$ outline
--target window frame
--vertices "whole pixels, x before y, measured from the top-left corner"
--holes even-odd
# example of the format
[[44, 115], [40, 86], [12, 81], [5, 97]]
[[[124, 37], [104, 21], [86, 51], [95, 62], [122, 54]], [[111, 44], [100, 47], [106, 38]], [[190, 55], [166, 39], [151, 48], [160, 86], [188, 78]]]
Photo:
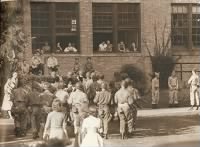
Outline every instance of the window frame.
[[[188, 16], [188, 25], [187, 29], [188, 33], [187, 38], [188, 45], [187, 46], [183, 48], [183, 46], [175, 46], [172, 41], [171, 46], [171, 48], [177, 50], [181, 50], [185, 49], [186, 51], [189, 50], [199, 50], [197, 46], [193, 45], [193, 32], [192, 32], [195, 27], [193, 27], [193, 15], [194, 15], [192, 10], [193, 8], [193, 6], [199, 6], [200, 8], [200, 4], [194, 3], [172, 3], [171, 6], [171, 33], [172, 31], [171, 36], [171, 40], [173, 36], [173, 11], [172, 13], [173, 6], [183, 6], [183, 5], [187, 6], [188, 10], [187, 14]], [[200, 30], [200, 27], [198, 27], [199, 28]], [[183, 14], [182, 12], [181, 14]]]
[[[51, 43], [48, 44], [51, 45], [51, 49], [50, 53], [67, 54], [80, 54], [81, 50], [80, 49], [80, 19], [79, 21], [80, 16], [79, 12], [80, 12], [79, 2], [31, 2], [31, 10], [32, 8], [32, 4], [37, 4], [39, 5], [43, 3], [48, 5], [49, 7], [49, 22], [50, 32], [51, 38], [50, 36]], [[74, 13], [76, 16], [76, 32], [73, 32], [57, 33], [56, 29], [58, 28], [56, 23], [57, 19], [56, 14], [57, 13], [56, 9], [56, 5], [61, 4], [61, 3], [66, 4], [67, 6], [67, 4], [71, 5], [75, 5], [76, 12], [75, 10]], [[63, 36], [75, 36], [76, 38], [76, 47], [78, 51], [75, 53], [65, 53], [64, 51], [60, 52], [61, 53], [56, 52], [57, 44], [56, 38], [58, 37], [62, 37]], [[66, 46], [64, 47], [63, 45], [62, 49], [64, 50]], [[31, 23], [31, 25], [31, 30], [33, 27]], [[42, 49], [42, 46], [40, 46], [40, 49]], [[33, 32], [30, 34], [33, 35]], [[32, 18], [31, 16], [31, 20], [32, 22]], [[34, 51], [33, 47], [32, 50], [33, 51]], [[31, 13], [32, 15], [32, 10]]]
[[[110, 54], [115, 53], [120, 54], [133, 53], [141, 53], [141, 7], [140, 3], [103, 3], [97, 2], [99, 3], [92, 3], [92, 10], [93, 28], [93, 53], [96, 54], [103, 54], [108, 53]], [[94, 38], [95, 35], [94, 34], [98, 32], [100, 29], [98, 31], [94, 25], [94, 17], [95, 12], [94, 11], [94, 7], [98, 5], [111, 5], [112, 9], [112, 23], [110, 32], [112, 35], [112, 39], [110, 40], [113, 46], [113, 51], [111, 52], [106, 51], [102, 52], [95, 48], [95, 47], [100, 44], [95, 45]], [[138, 51], [136, 52], [124, 52], [126, 53], [119, 52], [117, 48], [118, 48], [117, 45], [119, 42], [119, 31], [130, 31], [137, 32], [137, 47]], [[120, 5], [124, 5], [128, 6], [133, 5], [133, 6], [138, 9], [133, 13], [138, 15], [137, 16], [136, 26], [125, 26], [119, 25], [119, 17], [120, 13], [118, 11]], [[134, 12], [129, 11], [128, 14]], [[101, 30], [103, 28], [102, 26]], [[104, 41], [106, 41], [105, 39]], [[128, 44], [127, 46], [129, 46]], [[96, 50], [98, 51], [95, 51]]]

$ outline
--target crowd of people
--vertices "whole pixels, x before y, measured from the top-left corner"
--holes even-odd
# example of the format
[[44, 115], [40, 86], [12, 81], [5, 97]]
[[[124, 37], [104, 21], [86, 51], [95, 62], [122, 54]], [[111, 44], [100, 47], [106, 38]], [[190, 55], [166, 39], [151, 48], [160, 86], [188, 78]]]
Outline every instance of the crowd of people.
[[[69, 139], [67, 131], [67, 126], [74, 126], [74, 133], [80, 145], [85, 146], [96, 144], [102, 146], [103, 142], [103, 138], [108, 139], [109, 122], [116, 118], [120, 119], [120, 131], [122, 139], [131, 136], [136, 126], [137, 111], [137, 107], [135, 104], [136, 100], [140, 98], [138, 91], [133, 86], [133, 81], [127, 77], [117, 82], [109, 82], [104, 80], [104, 74], [96, 71], [93, 66], [92, 60], [89, 56], [83, 68], [82, 68], [78, 58], [75, 58], [75, 62], [72, 71], [67, 73], [67, 77], [60, 76], [58, 70], [58, 64], [57, 60], [54, 56], [50, 56], [47, 61], [47, 66], [49, 70], [49, 79], [44, 79], [40, 78], [43, 73], [43, 65], [37, 64], [38, 71], [31, 65], [28, 71], [26, 60], [21, 64], [25, 64], [24, 68], [20, 68], [14, 72], [5, 85], [5, 95], [2, 110], [8, 111], [9, 117], [15, 121], [15, 133], [17, 137], [21, 137], [26, 136], [27, 131], [31, 128], [34, 139], [41, 138], [45, 140], [57, 139], [64, 140], [69, 144]], [[40, 55], [36, 53], [33, 57], [34, 58]], [[91, 143], [91, 135], [94, 139]], [[32, 64], [36, 64], [36, 62], [32, 62]]]
[[[136, 46], [135, 42], [132, 42], [128, 47], [128, 45], [126, 46], [124, 42], [125, 41], [120, 41], [117, 46], [118, 51], [121, 52], [138, 52], [138, 50]], [[111, 42], [110, 41], [110, 40], [105, 41], [107, 42], [103, 41], [99, 44], [99, 52], [112, 52], [113, 50], [113, 46]]]
[[[59, 65], [56, 57], [52, 54], [47, 60], [47, 65], [50, 77], [49, 79], [44, 79], [40, 78], [44, 71], [44, 63], [40, 57], [39, 51], [32, 57], [32, 64], [30, 67], [24, 60], [21, 66], [16, 70], [12, 74], [5, 85], [5, 93], [2, 110], [8, 111], [9, 117], [15, 121], [15, 133], [17, 137], [21, 137], [26, 136], [27, 131], [31, 128], [33, 136], [33, 139], [42, 138], [45, 140], [58, 139], [64, 141], [67, 145], [70, 141], [66, 127], [73, 126], [76, 138], [76, 142], [82, 147], [91, 146], [103, 146], [103, 138], [108, 139], [109, 124], [113, 119], [118, 119], [120, 123], [119, 131], [121, 135], [121, 140], [132, 136], [136, 127], [137, 113], [138, 106], [137, 101], [141, 99], [138, 90], [135, 88], [134, 81], [127, 76], [122, 76], [120, 80], [111, 82], [105, 81], [103, 73], [96, 71], [93, 65], [91, 57], [88, 57], [86, 62], [82, 68], [78, 58], [75, 58], [73, 69], [67, 73], [67, 77], [63, 77], [59, 75]], [[193, 69], [191, 77], [188, 82], [190, 85], [190, 89], [191, 109], [193, 109], [196, 100], [197, 111], [199, 107], [199, 78], [195, 69]], [[169, 92], [169, 107], [178, 106], [178, 79], [174, 70], [168, 80]], [[159, 101], [159, 73], [155, 73], [155, 78], [152, 79], [152, 108], [157, 108]]]

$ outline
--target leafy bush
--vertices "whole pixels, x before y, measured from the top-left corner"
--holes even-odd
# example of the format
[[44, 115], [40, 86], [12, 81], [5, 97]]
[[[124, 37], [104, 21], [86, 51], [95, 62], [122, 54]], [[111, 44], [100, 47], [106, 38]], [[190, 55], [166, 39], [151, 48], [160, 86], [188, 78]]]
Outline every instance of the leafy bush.
[[123, 77], [123, 76], [127, 74], [129, 78], [131, 78], [134, 82], [135, 89], [136, 87], [139, 91], [141, 95], [143, 95], [147, 89], [147, 80], [144, 72], [133, 64], [126, 64], [121, 67], [121, 71], [120, 72], [122, 76], [123, 74], [122, 79]]

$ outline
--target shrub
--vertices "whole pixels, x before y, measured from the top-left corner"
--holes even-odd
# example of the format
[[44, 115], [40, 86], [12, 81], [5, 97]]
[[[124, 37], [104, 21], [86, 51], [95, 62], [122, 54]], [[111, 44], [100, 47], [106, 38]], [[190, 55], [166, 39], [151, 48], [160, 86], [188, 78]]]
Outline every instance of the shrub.
[[122, 78], [126, 75], [134, 81], [134, 87], [138, 89], [141, 95], [143, 95], [147, 90], [147, 80], [144, 72], [133, 64], [126, 64], [122, 66], [121, 69], [120, 74], [121, 72]]

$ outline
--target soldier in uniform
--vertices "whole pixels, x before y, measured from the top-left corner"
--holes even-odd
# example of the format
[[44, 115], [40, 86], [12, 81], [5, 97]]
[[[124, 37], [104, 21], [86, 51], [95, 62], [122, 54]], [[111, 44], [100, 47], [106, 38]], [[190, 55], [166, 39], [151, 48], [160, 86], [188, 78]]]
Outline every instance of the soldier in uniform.
[[89, 72], [91, 72], [89, 73], [94, 72], [94, 66], [93, 68], [92, 58], [91, 57], [87, 57], [87, 62], [85, 63], [84, 70], [85, 73]]
[[81, 66], [79, 60], [79, 58], [75, 58], [75, 62], [73, 68], [73, 73], [77, 75], [78, 75], [81, 67], [79, 66]]
[[155, 72], [155, 76], [152, 80], [152, 109], [156, 109], [159, 101], [159, 73]]
[[42, 92], [41, 89], [42, 89], [39, 84], [40, 83], [38, 83], [34, 81], [32, 85], [32, 90], [28, 95], [28, 105], [31, 112], [31, 124], [33, 136], [33, 139], [37, 139], [39, 136], [40, 127], [41, 111], [42, 102], [41, 100], [40, 93]]
[[119, 116], [120, 122], [120, 131], [122, 139], [124, 139], [126, 135], [127, 137], [132, 134], [133, 130], [133, 118], [131, 110], [130, 105], [132, 105], [132, 100], [131, 93], [128, 91], [127, 86], [128, 88], [128, 84], [124, 79], [121, 84], [121, 89], [118, 90], [115, 95], [115, 102], [118, 106], [117, 111]]
[[108, 85], [106, 83], [102, 83], [101, 88], [102, 90], [96, 94], [94, 101], [94, 103], [96, 103], [98, 105], [99, 109], [99, 116], [101, 120], [101, 126], [102, 124], [104, 138], [106, 139], [108, 138], [107, 133], [108, 135], [108, 124], [110, 121], [112, 117], [110, 111], [109, 107], [111, 103], [111, 94], [108, 90]]
[[196, 106], [197, 106], [196, 110], [200, 109], [199, 108], [199, 94], [198, 90], [199, 86], [199, 78], [197, 74], [196, 69], [193, 69], [192, 72], [192, 74], [189, 80], [188, 79], [188, 83], [190, 86], [190, 98], [191, 108], [190, 108], [192, 111], [195, 104], [195, 99], [196, 101]]
[[169, 94], [169, 107], [173, 107], [173, 106], [177, 107], [178, 105], [178, 79], [174, 70], [171, 75], [168, 79]]
[[22, 137], [26, 136], [27, 126], [27, 113], [28, 115], [27, 107], [27, 103], [28, 101], [27, 96], [27, 92], [24, 87], [24, 83], [21, 81], [19, 81], [19, 88], [13, 90], [13, 92], [11, 96], [11, 100], [13, 101], [13, 105], [11, 111], [14, 118], [15, 128], [15, 133], [16, 137]]
[[74, 134], [75, 132], [76, 136], [79, 136], [79, 144], [81, 140], [80, 132], [80, 128], [83, 120], [86, 114], [85, 114], [84, 110], [88, 108], [89, 101], [88, 100], [87, 96], [83, 91], [83, 85], [79, 82], [77, 83], [76, 84], [76, 90], [73, 92], [71, 94], [68, 100], [68, 104], [72, 106], [72, 110], [74, 122]]
[[40, 123], [40, 130], [39, 134], [40, 138], [42, 137], [44, 129], [45, 124], [47, 117], [47, 116], [51, 111], [52, 103], [55, 97], [50, 91], [49, 88], [50, 90], [50, 84], [46, 82], [45, 84], [44, 82], [44, 92], [43, 92], [39, 95], [40, 97], [42, 106], [41, 110], [41, 114], [40, 118], [41, 116]]

